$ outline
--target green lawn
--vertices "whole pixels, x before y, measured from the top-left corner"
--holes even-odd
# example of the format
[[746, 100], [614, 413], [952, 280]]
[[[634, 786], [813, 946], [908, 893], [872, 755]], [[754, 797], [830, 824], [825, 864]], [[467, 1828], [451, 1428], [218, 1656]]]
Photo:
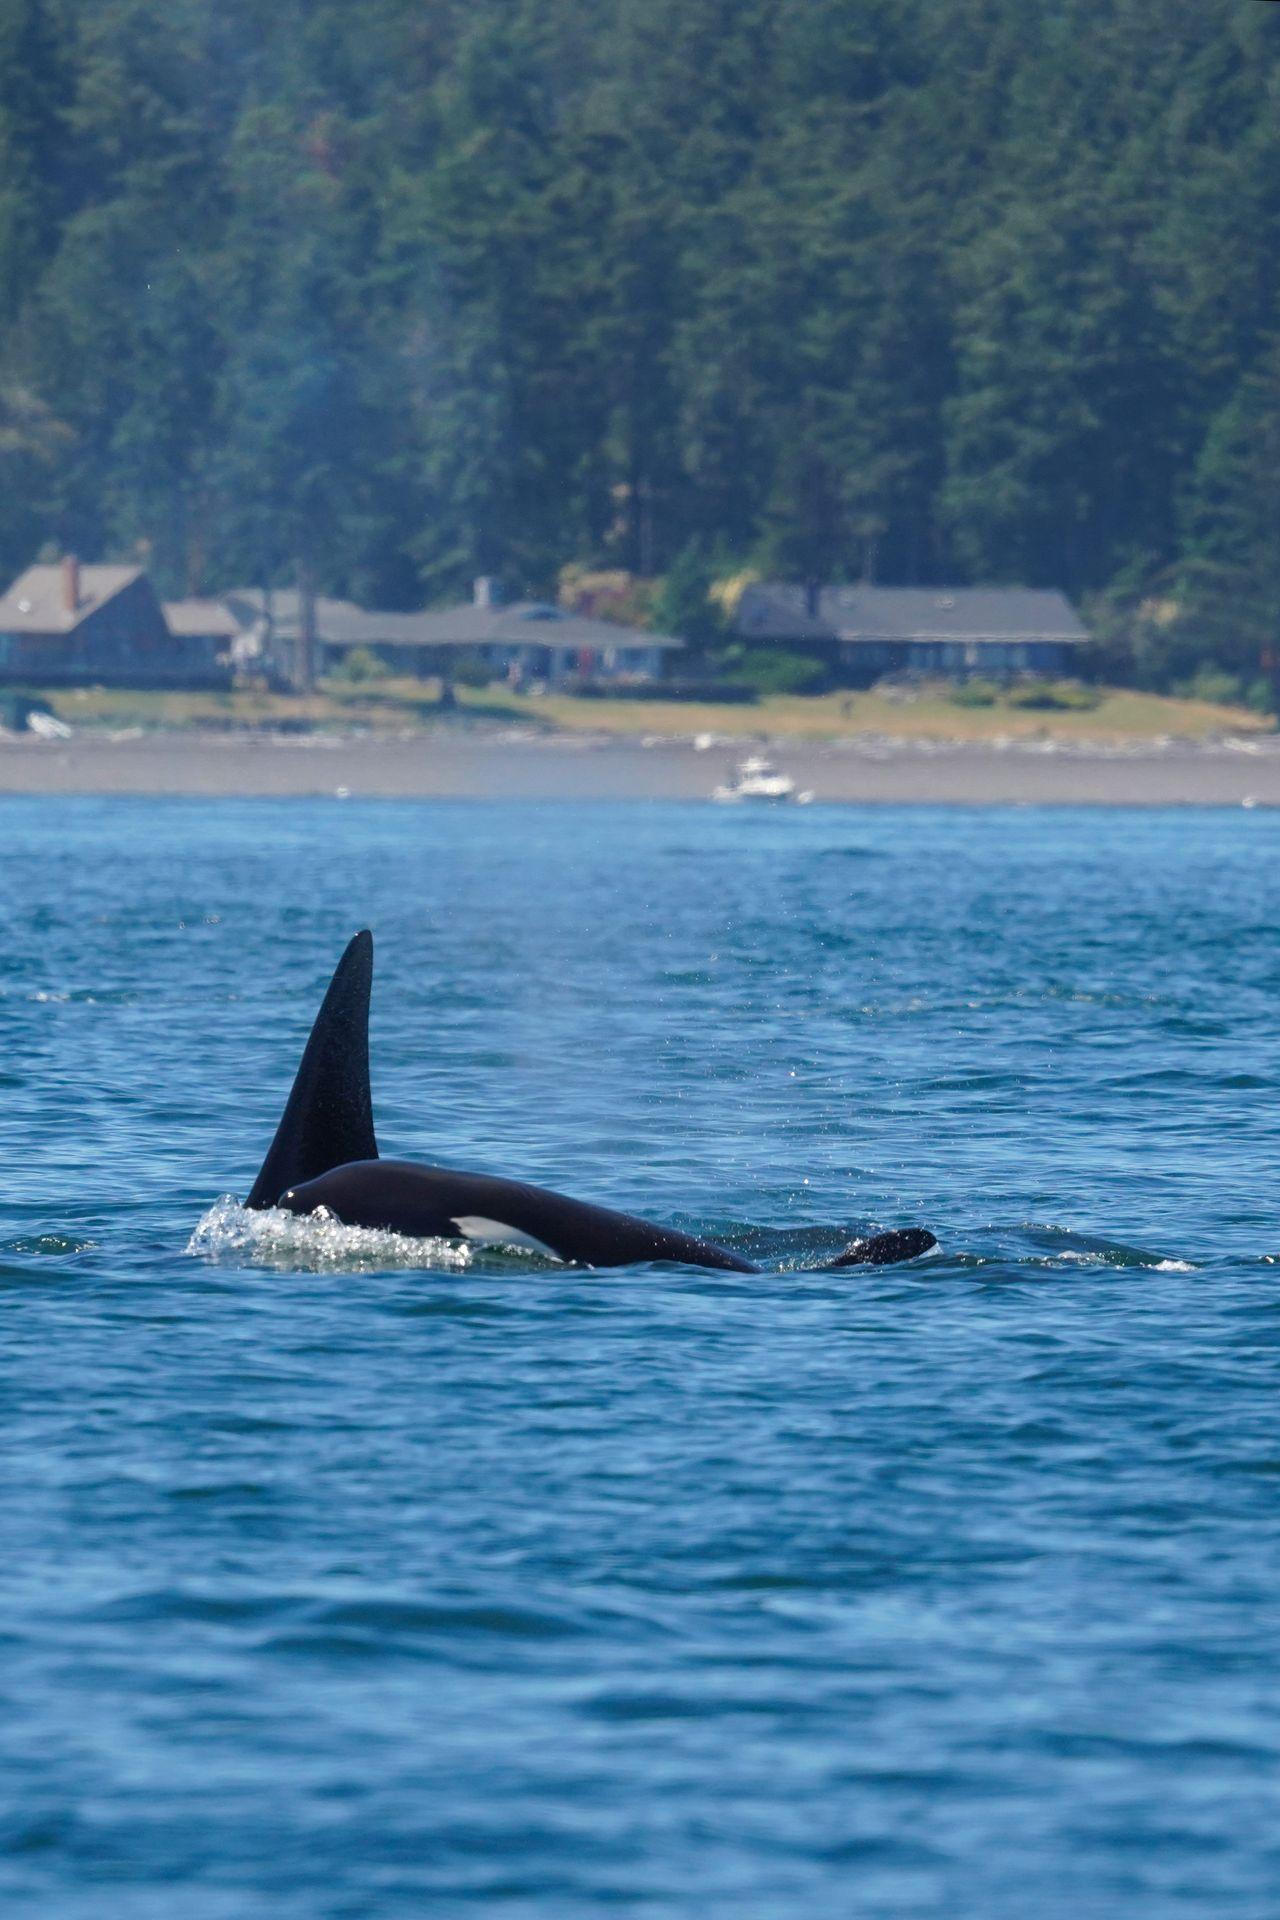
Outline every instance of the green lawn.
[[1007, 706], [966, 707], [949, 700], [943, 687], [925, 688], [906, 701], [876, 692], [770, 697], [750, 707], [653, 700], [582, 699], [565, 695], [520, 696], [504, 688], [459, 691], [457, 712], [441, 715], [438, 686], [430, 681], [388, 680], [358, 689], [331, 684], [309, 697], [242, 691], [223, 693], [159, 693], [105, 689], [59, 690], [47, 696], [55, 712], [76, 726], [163, 729], [273, 726], [389, 730], [446, 722], [462, 726], [481, 720], [512, 720], [552, 731], [687, 736], [701, 731], [742, 738], [766, 736], [819, 740], [860, 733], [876, 733], [903, 738], [983, 739], [1042, 737], [1112, 740], [1270, 730], [1275, 722], [1245, 709], [1116, 689], [1103, 690], [1097, 707], [1085, 710], [1039, 710]]
[[1104, 690], [1097, 706], [1087, 710], [1040, 710], [1005, 706], [966, 707], [955, 704], [939, 689], [924, 689], [912, 700], [891, 699], [877, 692], [812, 696], [775, 696], [746, 707], [647, 701], [577, 700], [554, 695], [518, 704], [551, 718], [558, 727], [624, 734], [713, 732], [726, 735], [827, 739], [859, 733], [877, 733], [901, 738], [992, 739], [999, 737], [1048, 737], [1113, 740], [1167, 735], [1197, 737], [1228, 731], [1271, 729], [1273, 720], [1244, 709], [1115, 689]]

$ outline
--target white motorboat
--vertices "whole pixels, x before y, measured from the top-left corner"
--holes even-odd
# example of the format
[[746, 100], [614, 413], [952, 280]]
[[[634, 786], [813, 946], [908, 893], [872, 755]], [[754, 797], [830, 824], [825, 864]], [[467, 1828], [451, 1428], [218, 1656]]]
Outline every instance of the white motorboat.
[[710, 795], [713, 801], [723, 804], [735, 804], [741, 802], [808, 804], [815, 798], [811, 790], [799, 790], [791, 777], [779, 771], [773, 763], [762, 755], [752, 755], [739, 763], [736, 772], [728, 781], [717, 786]]

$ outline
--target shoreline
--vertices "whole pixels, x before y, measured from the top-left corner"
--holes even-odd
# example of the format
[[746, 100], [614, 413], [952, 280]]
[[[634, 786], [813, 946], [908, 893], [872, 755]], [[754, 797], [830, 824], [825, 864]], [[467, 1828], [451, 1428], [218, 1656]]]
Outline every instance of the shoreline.
[[701, 752], [687, 739], [548, 734], [503, 729], [292, 735], [205, 731], [80, 733], [62, 741], [16, 735], [0, 740], [0, 795], [405, 798], [619, 801], [703, 800], [745, 752], [764, 750], [820, 803], [914, 805], [1280, 806], [1280, 738], [1076, 743], [1050, 739], [987, 742], [896, 739], [868, 734], [827, 742], [724, 740]]

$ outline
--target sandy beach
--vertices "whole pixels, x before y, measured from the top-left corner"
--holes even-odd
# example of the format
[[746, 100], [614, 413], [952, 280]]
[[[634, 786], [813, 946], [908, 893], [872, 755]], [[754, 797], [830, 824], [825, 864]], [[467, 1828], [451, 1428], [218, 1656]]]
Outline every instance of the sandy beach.
[[[116, 735], [86, 732], [58, 742], [14, 735], [0, 741], [0, 795], [293, 796], [556, 800], [702, 800], [754, 743], [738, 740], [698, 752], [690, 740], [636, 740], [503, 730], [440, 729], [395, 735], [164, 732]], [[1116, 743], [910, 741], [864, 736], [824, 743], [756, 742], [820, 802], [854, 804], [979, 805], [1280, 806], [1280, 737]]]

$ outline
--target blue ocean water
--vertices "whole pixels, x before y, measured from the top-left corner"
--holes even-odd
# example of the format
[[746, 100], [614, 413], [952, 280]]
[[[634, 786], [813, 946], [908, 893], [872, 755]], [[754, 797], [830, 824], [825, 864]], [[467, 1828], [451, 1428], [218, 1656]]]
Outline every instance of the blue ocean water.
[[[1280, 1220], [1280, 819], [1263, 812], [718, 811], [712, 807], [71, 801], [0, 803], [0, 1302], [0, 1726], [0, 1912], [43, 1920], [364, 1920], [416, 1915], [738, 1917], [1267, 1916], [1280, 1910]], [[407, 1266], [394, 1248], [252, 1234], [224, 1196], [248, 1191], [337, 953], [360, 924], [375, 928], [374, 1087], [383, 1150], [513, 1173], [750, 1245], [775, 1269], [756, 1278], [661, 1267], [597, 1275], [495, 1254]], [[939, 1232], [941, 1254], [899, 1270], [821, 1274], [813, 1266], [855, 1230], [918, 1220]]]

